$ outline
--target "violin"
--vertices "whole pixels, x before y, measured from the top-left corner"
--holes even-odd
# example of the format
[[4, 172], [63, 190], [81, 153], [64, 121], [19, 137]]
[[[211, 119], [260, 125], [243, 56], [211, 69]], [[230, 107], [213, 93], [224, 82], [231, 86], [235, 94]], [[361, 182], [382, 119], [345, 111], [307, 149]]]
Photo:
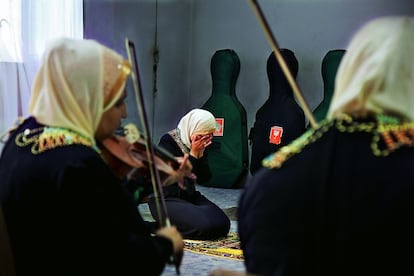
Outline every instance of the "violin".
[[[134, 124], [127, 124], [116, 134], [102, 141], [102, 147], [101, 151], [104, 158], [108, 164], [112, 169], [118, 178], [123, 179], [132, 179], [138, 174], [150, 180], [149, 161], [146, 148], [146, 142], [139, 134], [138, 130]], [[176, 182], [181, 175], [186, 174], [186, 170], [191, 171], [191, 165], [188, 161], [182, 166], [174, 156], [164, 149], [153, 144], [155, 150], [154, 161], [157, 170], [161, 173], [160, 176], [164, 186]], [[184, 165], [188, 168], [183, 168]], [[182, 170], [180, 171], [180, 165]]]

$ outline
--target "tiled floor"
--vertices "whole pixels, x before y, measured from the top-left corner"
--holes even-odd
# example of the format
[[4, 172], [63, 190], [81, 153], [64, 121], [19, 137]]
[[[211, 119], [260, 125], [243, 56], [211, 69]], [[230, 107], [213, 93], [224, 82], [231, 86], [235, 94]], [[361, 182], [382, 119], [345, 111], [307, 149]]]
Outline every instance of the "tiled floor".
[[[243, 271], [245, 270], [243, 262], [238, 260], [230, 260], [222, 258], [212, 257], [200, 254], [185, 251], [180, 270], [182, 276], [199, 275], [209, 275], [209, 272], [217, 268], [221, 268], [239, 271]], [[197, 188], [201, 193], [214, 202], [223, 209], [237, 207], [239, 197], [242, 191], [241, 189], [225, 189], [197, 186]], [[144, 218], [148, 220], [153, 220], [146, 204], [141, 204], [139, 209]], [[177, 275], [174, 266], [168, 264], [162, 274], [164, 276]], [[233, 215], [233, 219], [231, 222], [231, 231], [237, 232], [237, 223]]]

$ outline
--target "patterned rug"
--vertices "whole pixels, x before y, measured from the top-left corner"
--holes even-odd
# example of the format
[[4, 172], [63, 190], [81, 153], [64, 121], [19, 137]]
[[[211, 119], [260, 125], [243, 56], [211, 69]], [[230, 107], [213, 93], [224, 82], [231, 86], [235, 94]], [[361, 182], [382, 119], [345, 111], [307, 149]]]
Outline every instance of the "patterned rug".
[[238, 260], [243, 261], [244, 259], [242, 250], [240, 248], [240, 243], [239, 239], [238, 234], [234, 232], [230, 232], [227, 237], [215, 240], [210, 241], [194, 240], [185, 239], [184, 242], [185, 244], [184, 249], [191, 252], [212, 256], [226, 258], [234, 260]]

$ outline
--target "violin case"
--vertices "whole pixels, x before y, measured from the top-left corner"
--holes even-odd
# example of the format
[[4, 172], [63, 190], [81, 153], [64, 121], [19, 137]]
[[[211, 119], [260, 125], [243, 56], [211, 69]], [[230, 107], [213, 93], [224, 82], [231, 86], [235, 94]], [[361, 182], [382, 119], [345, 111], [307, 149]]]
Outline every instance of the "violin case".
[[[269, 83], [269, 96], [262, 106], [257, 110], [253, 127], [250, 129], [249, 140], [252, 147], [251, 154], [250, 172], [253, 174], [262, 167], [261, 164], [263, 158], [283, 147], [302, 134], [306, 129], [306, 124], [304, 112], [295, 100], [292, 89], [273, 52], [271, 52], [267, 60], [267, 72]], [[280, 52], [293, 77], [296, 78], [299, 66], [296, 58], [294, 54], [291, 50], [282, 48]]]
[[247, 116], [246, 111], [236, 96], [235, 89], [236, 83], [240, 70], [240, 61], [238, 56], [234, 50], [230, 49], [222, 49], [216, 51], [212, 57], [210, 67], [212, 79], [212, 94], [201, 108], [209, 111], [215, 116], [217, 123], [217, 127], [213, 137], [212, 143], [206, 150], [208, 157], [208, 161], [213, 175], [211, 180], [202, 184], [205, 186], [224, 188], [238, 188], [243, 187], [248, 171], [249, 160], [248, 151], [247, 124]]
[[321, 70], [322, 77], [324, 86], [324, 95], [322, 100], [320, 104], [314, 109], [313, 114], [317, 122], [319, 122], [327, 117], [326, 116], [333, 94], [335, 81], [337, 70], [344, 54], [345, 54], [345, 50], [341, 49], [334, 49], [336, 50], [331, 50], [326, 53], [322, 61]]

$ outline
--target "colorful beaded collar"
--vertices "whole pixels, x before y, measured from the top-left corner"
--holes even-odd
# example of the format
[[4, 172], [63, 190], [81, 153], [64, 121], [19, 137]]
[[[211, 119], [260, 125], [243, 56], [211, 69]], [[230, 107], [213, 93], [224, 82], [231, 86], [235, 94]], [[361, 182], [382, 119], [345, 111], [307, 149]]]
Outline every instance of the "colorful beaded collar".
[[59, 147], [67, 146], [72, 145], [84, 145], [92, 148], [99, 153], [100, 151], [93, 139], [84, 136], [74, 131], [65, 128], [51, 127], [40, 127], [35, 129], [26, 129], [22, 132], [17, 134], [15, 140], [16, 145], [20, 147], [24, 147], [31, 144], [31, 152], [34, 154], [39, 154], [52, 149]]

